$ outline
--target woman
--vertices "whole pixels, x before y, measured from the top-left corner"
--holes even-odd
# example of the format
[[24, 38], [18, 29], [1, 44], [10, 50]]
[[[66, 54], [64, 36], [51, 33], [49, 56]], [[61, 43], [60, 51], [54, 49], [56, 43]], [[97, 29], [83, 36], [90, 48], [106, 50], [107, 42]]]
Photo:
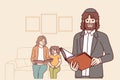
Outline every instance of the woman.
[[57, 78], [57, 74], [60, 70], [61, 58], [60, 53], [59, 55], [60, 51], [58, 46], [51, 46], [50, 49], [50, 56], [49, 57], [53, 59], [49, 64], [50, 78], [52, 79], [56, 79]]
[[48, 59], [48, 47], [46, 46], [47, 42], [46, 37], [42, 35], [43, 36], [39, 36], [37, 39], [36, 44], [33, 48], [32, 51], [31, 60], [33, 64], [32, 68], [33, 66], [33, 75], [35, 79], [43, 79], [43, 76], [47, 69], [47, 61], [44, 61]]

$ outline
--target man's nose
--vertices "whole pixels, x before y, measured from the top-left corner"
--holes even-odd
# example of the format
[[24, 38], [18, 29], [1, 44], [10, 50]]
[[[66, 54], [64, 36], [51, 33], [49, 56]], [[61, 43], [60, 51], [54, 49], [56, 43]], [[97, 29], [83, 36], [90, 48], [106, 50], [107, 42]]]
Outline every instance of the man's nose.
[[88, 23], [91, 23], [93, 21], [90, 19], [89, 18]]
[[91, 17], [89, 14], [88, 19], [88, 23], [91, 23], [92, 22]]

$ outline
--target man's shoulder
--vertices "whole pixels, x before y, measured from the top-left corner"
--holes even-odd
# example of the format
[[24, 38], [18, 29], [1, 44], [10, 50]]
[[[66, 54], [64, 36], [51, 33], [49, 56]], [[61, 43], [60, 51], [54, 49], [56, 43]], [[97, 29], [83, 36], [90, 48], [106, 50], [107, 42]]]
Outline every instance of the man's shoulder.
[[82, 33], [84, 32], [82, 31], [77, 33], [76, 33], [74, 37], [74, 39], [76, 39], [80, 38]]
[[107, 37], [107, 34], [103, 32], [99, 31], [97, 31], [98, 36], [101, 37]]
[[[74, 39], [79, 39], [83, 34], [84, 36], [84, 31], [83, 31], [76, 33], [74, 37]], [[107, 34], [103, 32], [99, 31], [96, 31], [99, 38], [100, 37], [107, 37]]]

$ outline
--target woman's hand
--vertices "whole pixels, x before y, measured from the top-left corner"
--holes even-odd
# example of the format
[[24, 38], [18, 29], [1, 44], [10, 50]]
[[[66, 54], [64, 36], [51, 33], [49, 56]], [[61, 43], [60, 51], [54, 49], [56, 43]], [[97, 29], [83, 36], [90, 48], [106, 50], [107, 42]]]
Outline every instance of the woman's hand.
[[48, 64], [48, 61], [43, 61], [43, 64]]
[[77, 71], [79, 67], [78, 63], [75, 62], [74, 64], [73, 61], [70, 63], [70, 67], [73, 71]]
[[55, 67], [51, 65], [50, 67], [52, 68], [56, 68]]
[[33, 61], [32, 64], [37, 65], [37, 62], [35, 61]]

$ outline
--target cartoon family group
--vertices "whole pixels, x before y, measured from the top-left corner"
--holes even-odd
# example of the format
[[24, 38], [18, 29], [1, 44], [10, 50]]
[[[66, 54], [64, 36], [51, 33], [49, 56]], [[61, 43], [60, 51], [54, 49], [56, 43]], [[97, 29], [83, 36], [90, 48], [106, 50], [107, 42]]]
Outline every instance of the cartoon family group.
[[[50, 77], [51, 79], [55, 79], [57, 78], [57, 74], [60, 70], [61, 59], [59, 47], [57, 46], [51, 46], [50, 49], [50, 56], [49, 54], [49, 50], [47, 46], [46, 47], [47, 41], [47, 40], [45, 36], [42, 35], [38, 37], [36, 43], [37, 44], [33, 47], [32, 52], [31, 60], [33, 64], [33, 70], [34, 78], [37, 79], [41, 79], [43, 78], [43, 74], [46, 72], [47, 68], [47, 64], [49, 65]], [[51, 59], [53, 60], [50, 60]]]
[[[72, 53], [74, 56], [83, 53], [81, 52], [86, 52], [88, 55], [92, 57], [92, 59], [91, 63], [92, 67], [86, 69], [81, 71], [81, 70], [78, 69], [78, 64], [76, 63], [71, 63], [70, 66], [73, 71], [75, 71], [75, 78], [103, 78], [103, 63], [108, 62], [112, 60], [113, 60], [113, 52], [108, 38], [106, 34], [102, 32], [98, 31], [100, 25], [99, 24], [99, 17], [98, 13], [95, 9], [91, 8], [89, 8], [85, 10], [82, 15], [81, 26], [79, 27], [83, 30], [82, 31], [78, 33], [74, 36], [73, 43], [73, 49]], [[57, 74], [60, 70], [61, 59], [59, 47], [57, 46], [51, 46], [49, 50], [47, 46], [46, 47], [47, 41], [45, 36], [39, 36], [36, 42], [36, 45], [33, 47], [32, 52], [31, 60], [33, 64], [33, 74], [35, 79], [42, 79], [44, 74], [47, 69], [47, 65], [49, 65], [50, 77], [51, 79], [55, 79], [57, 78]], [[50, 55], [49, 53], [50, 50]]]

